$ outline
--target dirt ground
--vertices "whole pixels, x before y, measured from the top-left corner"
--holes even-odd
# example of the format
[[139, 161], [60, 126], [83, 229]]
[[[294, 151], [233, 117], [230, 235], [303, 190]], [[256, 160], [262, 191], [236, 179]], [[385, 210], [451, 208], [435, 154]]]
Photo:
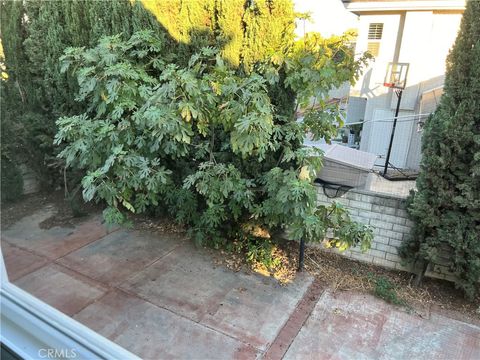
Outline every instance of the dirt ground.
[[[480, 295], [472, 301], [466, 300], [461, 291], [456, 289], [452, 283], [441, 280], [426, 278], [420, 287], [414, 287], [412, 283], [414, 276], [410, 273], [389, 270], [376, 266], [345, 258], [337, 254], [316, 248], [307, 248], [305, 259], [305, 270], [326, 284], [335, 291], [344, 291], [353, 290], [372, 294], [376, 294], [376, 284], [379, 278], [385, 280], [393, 286], [392, 291], [399, 300], [399, 305], [408, 311], [414, 312], [421, 316], [428, 317], [431, 310], [442, 311], [453, 317], [463, 321], [480, 323]], [[82, 217], [75, 217], [69, 203], [65, 201], [62, 190], [49, 193], [41, 193], [25, 196], [14, 203], [3, 203], [1, 207], [1, 228], [7, 228], [21, 218], [31, 214], [41, 207], [50, 204], [54, 205], [58, 210], [57, 214], [43, 222], [41, 226], [47, 228], [58, 225], [69, 226], [81, 221]], [[280, 259], [280, 264], [274, 269], [267, 269], [262, 264], [254, 263], [247, 263], [243, 254], [227, 252], [223, 250], [211, 250], [212, 260], [216, 265], [225, 266], [234, 271], [255, 271], [275, 277], [281, 283], [285, 283], [294, 278], [298, 267], [298, 244], [293, 242], [280, 241], [274, 251], [274, 256]], [[152, 219], [145, 216], [137, 216], [133, 218], [135, 228], [168, 233], [185, 232], [183, 228], [177, 226], [167, 219]], [[77, 211], [85, 215], [101, 211], [101, 206], [94, 204], [85, 204], [79, 200]]]

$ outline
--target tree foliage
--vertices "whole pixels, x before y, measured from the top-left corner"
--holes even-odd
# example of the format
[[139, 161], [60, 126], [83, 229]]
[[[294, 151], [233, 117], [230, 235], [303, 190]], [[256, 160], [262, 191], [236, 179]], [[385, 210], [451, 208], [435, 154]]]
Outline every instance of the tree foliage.
[[[5, 67], [9, 77], [2, 82], [2, 108], [16, 110], [4, 112], [1, 125], [5, 128], [14, 123], [21, 128], [19, 137], [4, 139], [13, 144], [22, 144], [22, 152], [16, 153], [13, 163], [27, 161], [45, 183], [52, 185], [61, 177], [58, 172], [62, 166], [55, 157], [57, 149], [51, 145], [56, 130], [55, 121], [59, 116], [79, 113], [84, 105], [74, 101], [78, 88], [77, 82], [69, 74], [60, 72], [59, 58], [66, 47], [94, 46], [102, 36], [120, 34], [125, 41], [138, 30], [151, 30], [164, 39], [167, 51], [171, 56], [170, 61], [185, 67], [191, 55], [203, 47], [214, 44], [221, 49], [222, 56], [232, 67], [251, 68], [254, 62], [270, 54], [262, 52], [263, 48], [271, 50], [289, 46], [293, 39], [293, 4], [288, 0], [263, 0], [252, 2], [248, 0], [193, 0], [189, 1], [177, 0], [160, 1], [140, 0], [117, 0], [113, 1], [29, 0], [20, 1], [0, 0], [1, 15], [0, 32], [5, 51]], [[292, 99], [288, 94], [277, 93], [285, 99]], [[254, 48], [255, 56], [246, 54]]]
[[44, 185], [53, 185], [60, 177], [58, 171], [62, 165], [56, 158], [57, 151], [53, 144], [53, 138], [56, 131], [55, 121], [59, 116], [77, 113], [82, 110], [82, 105], [74, 100], [78, 89], [76, 80], [67, 74], [61, 73], [59, 59], [66, 47], [73, 46], [89, 46], [97, 43], [99, 37], [121, 33], [127, 38], [136, 30], [151, 29], [161, 34], [165, 33], [154, 17], [145, 10], [141, 4], [127, 0], [109, 1], [71, 1], [67, 0], [49, 1], [16, 1], [2, 0], [0, 4], [1, 24], [1, 38], [5, 55], [2, 62], [5, 67], [6, 77], [2, 77], [2, 91], [1, 95], [2, 109], [2, 128], [14, 136], [2, 137], [2, 146], [21, 149], [21, 151], [10, 152], [11, 164], [27, 162], [32, 169], [36, 171]]
[[477, 294], [480, 277], [480, 101], [480, 2], [470, 1], [467, 5], [456, 41], [447, 59], [447, 68], [444, 92], [438, 109], [426, 122], [423, 137], [421, 172], [417, 181], [418, 190], [413, 196], [409, 210], [415, 225], [413, 237], [403, 248], [402, 253], [407, 260], [436, 263], [447, 254], [451, 271], [457, 276], [457, 285], [473, 298]]
[[[330, 39], [313, 35], [295, 44], [293, 3], [289, 0], [141, 1], [2, 1], [1, 31], [8, 77], [2, 85], [2, 124], [23, 135], [9, 147], [21, 146], [40, 172], [62, 165], [55, 156], [60, 150], [60, 157], [69, 167], [80, 171], [85, 199], [102, 200], [109, 204], [104, 217], [113, 222], [125, 221], [125, 213], [162, 209], [175, 216], [179, 222], [187, 224], [198, 241], [222, 244], [227, 239], [244, 236], [255, 225], [273, 231], [286, 227], [294, 239], [321, 240], [328, 229], [337, 236], [331, 243], [342, 248], [361, 242], [367, 244], [372, 234], [369, 229], [351, 222], [347, 212], [338, 203], [327, 208], [315, 206], [316, 194], [310, 177], [319, 165], [319, 158], [301, 147], [305, 131], [327, 140], [333, 136], [339, 122], [338, 109], [323, 100], [328, 90], [356, 77], [364, 59], [356, 61], [349, 46], [352, 34]], [[307, 110], [304, 123], [296, 123], [294, 105], [308, 107], [312, 95], [317, 97], [320, 106]], [[61, 62], [57, 60], [69, 46]]]
[[[85, 200], [103, 200], [109, 205], [104, 216], [111, 222], [124, 221], [126, 212], [141, 213], [152, 207], [165, 209], [180, 222], [188, 225], [197, 242], [222, 245], [229, 239], [245, 236], [245, 228], [255, 226], [272, 231], [287, 229], [293, 239], [322, 240], [328, 230], [334, 233], [333, 245], [343, 248], [360, 243], [367, 247], [372, 235], [369, 227], [352, 222], [346, 210], [336, 203], [328, 207], [316, 205], [316, 189], [312, 183], [312, 176], [320, 165], [320, 155], [301, 147], [306, 132], [312, 133], [315, 138], [332, 138], [336, 130], [335, 123], [339, 121], [338, 109], [328, 107], [323, 100], [328, 90], [356, 77], [365, 59], [356, 60], [348, 44], [350, 35], [328, 39], [313, 35], [291, 47], [287, 53], [278, 52], [248, 73], [234, 69], [224, 61], [219, 50], [207, 47], [192, 55], [184, 67], [163, 60], [165, 42], [148, 31], [140, 31], [126, 41], [117, 36], [103, 38], [95, 48], [69, 48], [62, 59], [63, 69], [76, 74], [80, 90], [77, 99], [87, 105], [88, 110], [78, 115], [59, 118], [55, 143], [66, 145], [60, 155], [69, 166], [82, 169], [87, 173], [82, 182]], [[300, 104], [306, 107], [314, 94], [318, 97], [325, 111], [308, 108], [305, 122], [297, 122], [293, 113], [288, 117], [278, 111], [268, 91], [271, 86], [280, 86], [296, 94]]]

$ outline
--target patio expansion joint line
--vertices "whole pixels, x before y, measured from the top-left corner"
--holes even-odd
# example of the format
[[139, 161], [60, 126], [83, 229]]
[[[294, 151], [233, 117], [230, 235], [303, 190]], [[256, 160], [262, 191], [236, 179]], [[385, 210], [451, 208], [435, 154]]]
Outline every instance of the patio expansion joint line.
[[[51, 262], [53, 263], [95, 283], [102, 285], [106, 289], [105, 293], [89, 302], [72, 316], [77, 314], [89, 306], [100, 300], [109, 293], [113, 291], [117, 291], [139, 299], [157, 308], [165, 310], [190, 322], [196, 323], [198, 325], [228, 337], [245, 345], [263, 354], [265, 351], [245, 342], [244, 341], [229, 334], [209, 326], [201, 322], [201, 320], [197, 321], [182, 314], [180, 314], [170, 309], [151, 302], [151, 301], [132, 291], [121, 287], [121, 283], [115, 285], [103, 282], [88, 275], [82, 273], [74, 269], [63, 263], [56, 262], [61, 258], [59, 258]], [[179, 244], [170, 251], [148, 265], [150, 266], [185, 244]], [[132, 275], [133, 276], [144, 270], [146, 267], [145, 268]]]
[[[8, 276], [10, 282], [15, 282], [32, 273], [39, 270], [44, 267], [53, 263], [55, 261], [41, 254], [36, 253], [32, 250], [21, 247], [15, 244], [13, 244], [5, 240], [1, 240], [6, 242], [11, 246], [19, 250], [21, 250], [27, 252], [32, 255], [37, 256], [47, 261], [45, 263], [37, 267], [35, 267], [31, 270], [21, 276], [17, 278], [13, 279]], [[7, 270], [7, 275], [8, 273], [8, 268]]]
[[325, 291], [326, 287], [325, 283], [317, 279], [314, 279], [285, 323], [270, 346], [264, 353], [263, 359], [273, 360], [282, 359], [285, 355], [300, 331], [310, 317], [316, 305]]
[[82, 273], [75, 269], [74, 269], [67, 265], [62, 263], [58, 263], [55, 259], [52, 263], [59, 267], [64, 268], [70, 272], [73, 273], [81, 278], [85, 278], [91, 282], [97, 284], [101, 286], [105, 289], [104, 293], [98, 297], [87, 302], [85, 306], [82, 307], [76, 312], [69, 317], [75, 316], [89, 306], [99, 301], [111, 292], [119, 290], [116, 286], [110, 284], [105, 282], [103, 282], [88, 275]]
[[69, 255], [74, 252], [83, 248], [89, 246], [89, 245], [101, 240], [107, 236], [116, 232], [120, 230], [122, 228], [118, 228], [111, 231], [106, 233], [106, 234], [101, 236], [98, 238], [94, 239], [91, 241], [77, 248], [73, 249], [62, 255], [54, 259], [55, 262]]
[[[108, 235], [109, 235], [119, 230], [121, 228], [119, 228], [109, 232], [104, 235], [85, 244], [66, 253], [60, 256], [53, 258], [55, 257], [49, 257], [43, 254], [36, 251], [17, 244], [11, 242], [6, 239], [1, 239], [1, 241], [5, 241], [7, 243], [11, 246], [24, 251], [28, 252], [33, 255], [35, 255], [47, 260], [49, 262], [45, 265], [53, 263], [57, 263], [57, 260], [61, 259], [66, 256], [93, 243], [102, 239]], [[64, 241], [65, 238], [60, 239]], [[35, 271], [34, 269], [32, 272]]]
[[112, 288], [107, 288], [105, 292], [105, 293], [94, 299], [87, 302], [85, 306], [82, 307], [77, 311], [73, 314], [69, 316], [73, 318], [76, 315], [78, 314], [89, 306], [99, 301], [103, 298], [110, 293], [116, 289]]
[[164, 254], [153, 260], [145, 265], [140, 269], [134, 273], [126, 277], [123, 281], [123, 282], [127, 281], [137, 275], [142, 271], [143, 271], [152, 266], [159, 261], [163, 259], [179, 248], [184, 245], [184, 243], [180, 243], [176, 245], [171, 249]]
[[114, 289], [130, 296], [135, 297], [155, 307], [169, 312], [190, 322], [192, 322], [217, 333], [228, 337], [229, 338], [241, 343], [248, 347], [253, 349], [262, 354], [266, 351], [259, 349], [259, 348], [248, 343], [232, 335], [211, 327], [206, 324], [202, 323], [201, 320], [197, 321], [185, 315], [176, 312], [168, 308], [154, 303], [139, 294], [135, 293], [130, 290], [122, 288], [118, 286], [114, 286]]
[[48, 257], [31, 249], [21, 246], [20, 246], [9, 241], [4, 239], [0, 240], [3, 242], [4, 241], [10, 245], [11, 246], [23, 251], [27, 252], [31, 254], [42, 258], [45, 259], [50, 263], [56, 260], [56, 259]]
[[[72, 267], [66, 262], [58, 262], [65, 256], [63, 256], [49, 262], [54, 264], [58, 266], [62, 267], [82, 277], [86, 278], [90, 281], [97, 283], [101, 285], [107, 289], [107, 293], [113, 290], [121, 290], [126, 293], [126, 291], [119, 287], [122, 284], [113, 284], [106, 282], [100, 280], [91, 276], [92, 275], [85, 274], [76, 269]], [[144, 270], [149, 266], [169, 254], [181, 245], [177, 245], [170, 251], [147, 265], [122, 281], [123, 282], [136, 275], [140, 272]], [[86, 246], [100, 240], [107, 235], [102, 237], [85, 245]], [[80, 249], [84, 247], [83, 246], [73, 251], [73, 252]]]

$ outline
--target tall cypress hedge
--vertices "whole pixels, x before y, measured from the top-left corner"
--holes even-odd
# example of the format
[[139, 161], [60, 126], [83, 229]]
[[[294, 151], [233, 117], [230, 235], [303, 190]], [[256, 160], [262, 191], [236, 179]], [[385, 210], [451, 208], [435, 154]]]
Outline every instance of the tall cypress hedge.
[[457, 285], [472, 299], [479, 292], [480, 270], [480, 37], [480, 1], [468, 1], [457, 39], [447, 59], [447, 67], [444, 91], [439, 107], [426, 123], [423, 136], [422, 159], [421, 170], [417, 183], [418, 190], [414, 195], [409, 209], [411, 216], [415, 222], [413, 237], [402, 250], [403, 257], [411, 261], [420, 261], [426, 263], [436, 263], [442, 258], [449, 259], [450, 269], [457, 275]]

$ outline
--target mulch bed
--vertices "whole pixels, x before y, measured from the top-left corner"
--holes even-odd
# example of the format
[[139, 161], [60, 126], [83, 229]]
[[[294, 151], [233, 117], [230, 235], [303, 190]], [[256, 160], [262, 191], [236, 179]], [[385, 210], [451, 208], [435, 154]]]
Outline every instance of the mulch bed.
[[[333, 252], [316, 247], [307, 247], [305, 255], [305, 270], [327, 285], [333, 292], [340, 291], [354, 291], [371, 294], [375, 293], [375, 281], [380, 278], [384, 278], [394, 286], [394, 291], [403, 304], [400, 307], [409, 312], [414, 313], [422, 317], [428, 317], [432, 310], [463, 321], [480, 324], [480, 295], [472, 301], [465, 298], [461, 290], [456, 289], [453, 283], [444, 280], [429, 278], [424, 278], [422, 285], [418, 287], [413, 285], [414, 275], [403, 271], [397, 271], [388, 269], [347, 258]], [[274, 277], [282, 284], [286, 284], [294, 279], [298, 268], [298, 244], [292, 241], [281, 241], [275, 253], [281, 260], [281, 265], [275, 269], [267, 269], [261, 264], [250, 264], [246, 262], [243, 254], [230, 253], [222, 250], [212, 251], [214, 263], [225, 266], [234, 271], [255, 272]]]

